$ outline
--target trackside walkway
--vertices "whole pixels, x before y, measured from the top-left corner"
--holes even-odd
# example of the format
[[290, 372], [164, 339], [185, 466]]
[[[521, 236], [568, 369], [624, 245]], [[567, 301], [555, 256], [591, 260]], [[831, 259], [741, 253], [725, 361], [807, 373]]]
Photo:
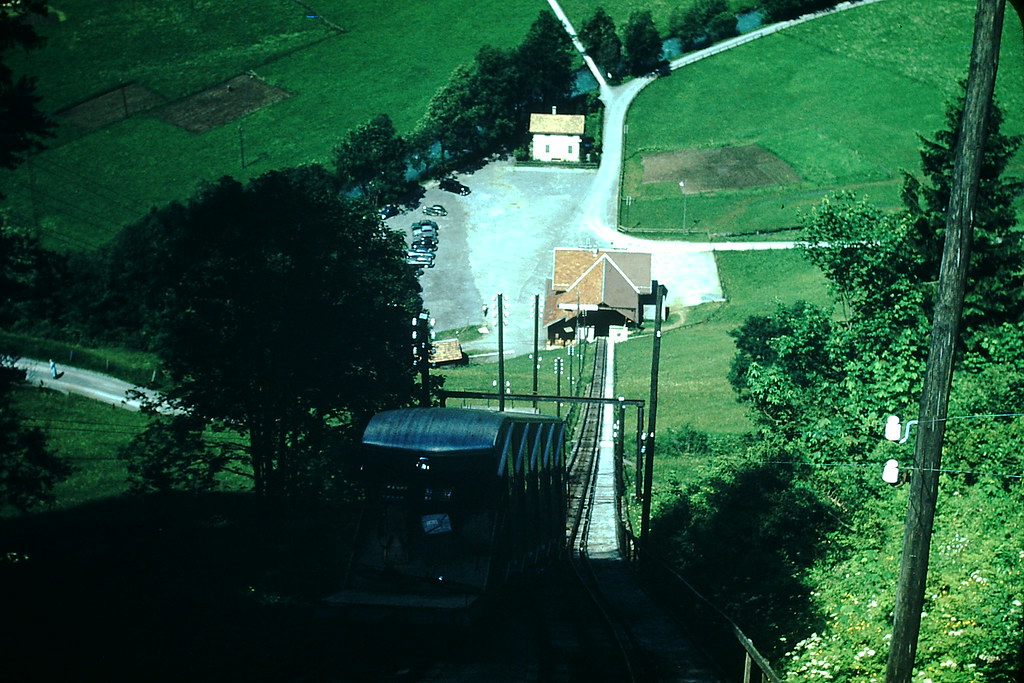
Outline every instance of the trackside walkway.
[[[626, 624], [632, 639], [644, 652], [652, 673], [656, 672], [657, 680], [681, 683], [718, 683], [722, 680], [704, 656], [692, 643], [689, 637], [639, 586], [633, 569], [621, 553], [618, 536], [619, 506], [614, 443], [612, 436], [616, 410], [614, 405], [605, 405], [602, 416], [596, 489], [587, 538], [588, 554], [605, 600], [617, 616]], [[614, 342], [608, 339], [606, 362], [608, 366], [602, 397], [614, 398]]]

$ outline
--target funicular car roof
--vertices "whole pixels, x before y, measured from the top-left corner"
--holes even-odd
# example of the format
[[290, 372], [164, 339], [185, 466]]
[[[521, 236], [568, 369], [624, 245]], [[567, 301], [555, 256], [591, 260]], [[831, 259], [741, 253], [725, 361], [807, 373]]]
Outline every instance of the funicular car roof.
[[364, 432], [363, 445], [375, 449], [397, 450], [429, 453], [433, 456], [458, 456], [478, 452], [486, 452], [495, 448], [504, 424], [511, 421], [550, 422], [558, 418], [526, 413], [516, 413], [454, 408], [409, 408], [381, 412], [373, 417]]

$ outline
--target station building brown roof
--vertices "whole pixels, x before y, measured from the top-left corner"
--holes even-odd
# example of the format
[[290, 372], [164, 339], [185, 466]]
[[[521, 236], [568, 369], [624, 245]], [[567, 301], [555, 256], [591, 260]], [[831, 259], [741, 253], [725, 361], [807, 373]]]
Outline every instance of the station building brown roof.
[[545, 303], [545, 326], [577, 316], [579, 310], [615, 310], [629, 320], [636, 322], [643, 318], [640, 297], [651, 293], [651, 253], [612, 250], [555, 248], [553, 274]]

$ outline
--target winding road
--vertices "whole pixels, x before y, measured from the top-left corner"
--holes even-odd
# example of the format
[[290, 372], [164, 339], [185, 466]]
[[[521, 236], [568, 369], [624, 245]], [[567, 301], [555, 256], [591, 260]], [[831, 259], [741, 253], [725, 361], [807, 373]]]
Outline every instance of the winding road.
[[[546, 0], [559, 19], [599, 85], [601, 100], [605, 107], [602, 160], [591, 191], [581, 207], [580, 222], [600, 239], [613, 247], [659, 252], [665, 249], [689, 253], [700, 252], [792, 248], [795, 242], [718, 242], [714, 243], [653, 241], [630, 237], [617, 231], [620, 196], [620, 181], [622, 170], [627, 113], [634, 100], [642, 90], [656, 79], [656, 74], [640, 77], [619, 86], [610, 86], [602, 75], [601, 70], [587, 54], [568, 18], [555, 0]], [[672, 71], [799, 24], [827, 15], [878, 2], [883, 0], [861, 0], [856, 3], [844, 2], [831, 9], [806, 15], [793, 20], [775, 23], [682, 56], [670, 62], [669, 66]]]
[[61, 364], [57, 365], [58, 377], [54, 377], [51, 371], [49, 362], [24, 358], [19, 358], [15, 365], [26, 371], [26, 380], [29, 384], [61, 392], [78, 394], [113, 406], [135, 411], [141, 410], [141, 401], [135, 398], [129, 398], [128, 391], [137, 390], [152, 398], [156, 397], [155, 393], [144, 390], [130, 383], [101, 373]]

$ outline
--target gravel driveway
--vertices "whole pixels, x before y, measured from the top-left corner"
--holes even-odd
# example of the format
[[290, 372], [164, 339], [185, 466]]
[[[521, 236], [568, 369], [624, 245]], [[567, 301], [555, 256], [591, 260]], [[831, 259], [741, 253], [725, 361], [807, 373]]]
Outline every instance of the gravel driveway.
[[[540, 294], [542, 306], [546, 279], [552, 276], [554, 247], [613, 247], [652, 252], [654, 276], [669, 289], [669, 305], [689, 305], [722, 298], [713, 257], [705, 245], [645, 241], [624, 236], [609, 228], [593, 208], [594, 203], [608, 203], [596, 170], [520, 167], [509, 161], [496, 161], [471, 174], [461, 174], [456, 178], [473, 190], [467, 197], [444, 192], [431, 182], [421, 205], [444, 204], [448, 216], [432, 218], [439, 224], [439, 245], [435, 268], [425, 270], [421, 280], [424, 301], [440, 331], [473, 325], [494, 329], [494, 297], [501, 291], [509, 314], [504, 338], [506, 355], [522, 355], [533, 351], [533, 295]], [[497, 334], [491, 334], [465, 347], [472, 355], [497, 354]], [[426, 217], [419, 210], [388, 219], [388, 225], [411, 236], [410, 223]], [[482, 311], [488, 306], [487, 320]]]
[[[494, 297], [502, 292], [508, 314], [505, 335], [505, 354], [518, 355], [533, 352], [533, 295], [544, 295], [545, 279], [551, 276], [554, 247], [570, 245], [598, 245], [596, 237], [586, 234], [574, 221], [581, 200], [592, 184], [597, 171], [518, 167], [508, 160], [488, 164], [472, 174], [461, 174], [456, 178], [473, 190], [467, 197], [441, 191], [435, 183], [428, 185], [422, 206], [438, 203], [446, 206], [448, 216], [432, 218], [439, 224], [439, 247], [434, 268], [425, 270], [421, 280], [425, 305], [435, 319], [435, 329], [439, 331], [473, 325], [494, 328]], [[467, 346], [472, 353], [497, 353], [496, 333]], [[392, 218], [387, 223], [410, 234], [410, 223], [425, 217], [421, 211]], [[489, 307], [486, 321], [483, 306]]]

